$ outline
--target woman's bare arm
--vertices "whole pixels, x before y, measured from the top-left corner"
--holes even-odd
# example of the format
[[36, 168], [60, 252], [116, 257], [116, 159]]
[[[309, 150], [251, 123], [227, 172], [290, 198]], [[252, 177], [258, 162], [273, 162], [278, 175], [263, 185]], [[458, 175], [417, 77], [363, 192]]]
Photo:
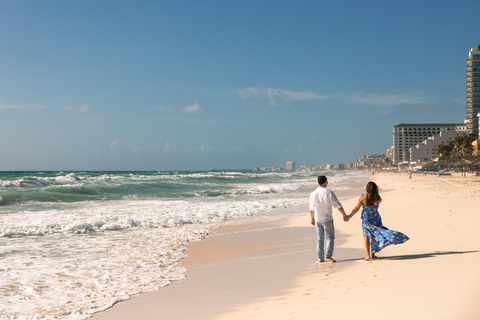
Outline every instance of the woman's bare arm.
[[350, 213], [350, 217], [351, 217], [358, 212], [362, 205], [363, 203], [364, 205], [364, 195], [361, 195], [357, 204], [352, 210], [351, 215]]

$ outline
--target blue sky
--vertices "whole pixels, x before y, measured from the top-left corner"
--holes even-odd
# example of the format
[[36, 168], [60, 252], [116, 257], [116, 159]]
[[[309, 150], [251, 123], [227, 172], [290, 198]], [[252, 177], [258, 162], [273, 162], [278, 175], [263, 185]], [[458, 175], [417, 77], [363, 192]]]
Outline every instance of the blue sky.
[[284, 167], [286, 161], [293, 160], [299, 165], [351, 162], [365, 154], [382, 154], [392, 145], [392, 126], [402, 123], [462, 123], [465, 116], [465, 61], [470, 49], [480, 44], [478, 25], [480, 1], [261, 1], [65, 1], [1, 0], [0, 5], [0, 170], [184, 170], [239, 169], [266, 166]]

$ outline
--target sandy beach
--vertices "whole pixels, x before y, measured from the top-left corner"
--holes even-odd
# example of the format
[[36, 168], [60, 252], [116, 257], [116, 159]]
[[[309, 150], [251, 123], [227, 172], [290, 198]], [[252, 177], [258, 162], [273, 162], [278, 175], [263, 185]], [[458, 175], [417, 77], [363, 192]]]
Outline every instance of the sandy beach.
[[[138, 295], [104, 312], [96, 314], [92, 319], [311, 319], [319, 317], [367, 319], [383, 315], [389, 319], [480, 319], [480, 307], [477, 301], [480, 294], [480, 233], [477, 229], [480, 224], [480, 177], [455, 175], [443, 176], [416, 174], [409, 180], [407, 174], [383, 173], [370, 177], [378, 184], [383, 201], [379, 209], [385, 227], [403, 232], [411, 239], [402, 245], [390, 246], [378, 253], [379, 258], [372, 261], [363, 261], [364, 255], [360, 214], [345, 223], [338, 211], [334, 212], [336, 232], [335, 257], [337, 263], [317, 263], [315, 250], [316, 232], [310, 221], [307, 202], [293, 218], [220, 227], [204, 240], [192, 243], [187, 250], [188, 257], [181, 262], [189, 270], [186, 279], [154, 292]], [[342, 202], [348, 215], [357, 202], [359, 195]], [[341, 189], [336, 194], [341, 197]]]

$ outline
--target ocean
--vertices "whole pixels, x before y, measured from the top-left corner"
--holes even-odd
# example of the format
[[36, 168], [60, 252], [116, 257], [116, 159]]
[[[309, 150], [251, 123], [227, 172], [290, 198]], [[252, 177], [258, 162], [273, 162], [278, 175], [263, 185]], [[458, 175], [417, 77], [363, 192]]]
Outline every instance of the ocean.
[[296, 172], [212, 171], [208, 172], [0, 172], [0, 319], [84, 319], [138, 293], [157, 290], [185, 277], [186, 271], [181, 262], [189, 242], [203, 239], [215, 226], [255, 219], [273, 219], [286, 214], [293, 214], [287, 209], [300, 208], [304, 214], [308, 209], [308, 195], [317, 187], [316, 178], [320, 173], [329, 176], [329, 188], [334, 189], [340, 200], [359, 189], [349, 182], [367, 174], [360, 172]]

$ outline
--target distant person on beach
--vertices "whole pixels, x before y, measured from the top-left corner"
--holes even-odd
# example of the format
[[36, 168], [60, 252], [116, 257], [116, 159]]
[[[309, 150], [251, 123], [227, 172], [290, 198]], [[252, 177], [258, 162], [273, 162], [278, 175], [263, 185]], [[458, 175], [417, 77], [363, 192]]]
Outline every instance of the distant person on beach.
[[366, 193], [360, 196], [358, 203], [347, 218], [347, 221], [362, 208], [362, 216], [361, 214], [364, 243], [364, 247], [366, 255], [365, 261], [377, 258], [375, 254], [387, 246], [393, 244], [400, 244], [405, 242], [410, 239], [403, 233], [389, 229], [383, 226], [381, 218], [378, 212], [378, 207], [382, 200], [379, 194], [377, 185], [373, 182], [368, 182], [366, 186]]
[[408, 172], [409, 179], [412, 179], [412, 172], [410, 169]]
[[[318, 176], [318, 186], [316, 190], [312, 192], [310, 196], [309, 207], [311, 218], [311, 224], [316, 227], [317, 233], [317, 249], [319, 262], [323, 262], [327, 260], [331, 262], [337, 262], [332, 258], [334, 246], [335, 232], [332, 211], [332, 206], [339, 210], [345, 221], [348, 221], [347, 216], [341, 204], [333, 192], [327, 188], [328, 182], [326, 176]], [[325, 235], [327, 239], [326, 252], [325, 252], [324, 243]]]

